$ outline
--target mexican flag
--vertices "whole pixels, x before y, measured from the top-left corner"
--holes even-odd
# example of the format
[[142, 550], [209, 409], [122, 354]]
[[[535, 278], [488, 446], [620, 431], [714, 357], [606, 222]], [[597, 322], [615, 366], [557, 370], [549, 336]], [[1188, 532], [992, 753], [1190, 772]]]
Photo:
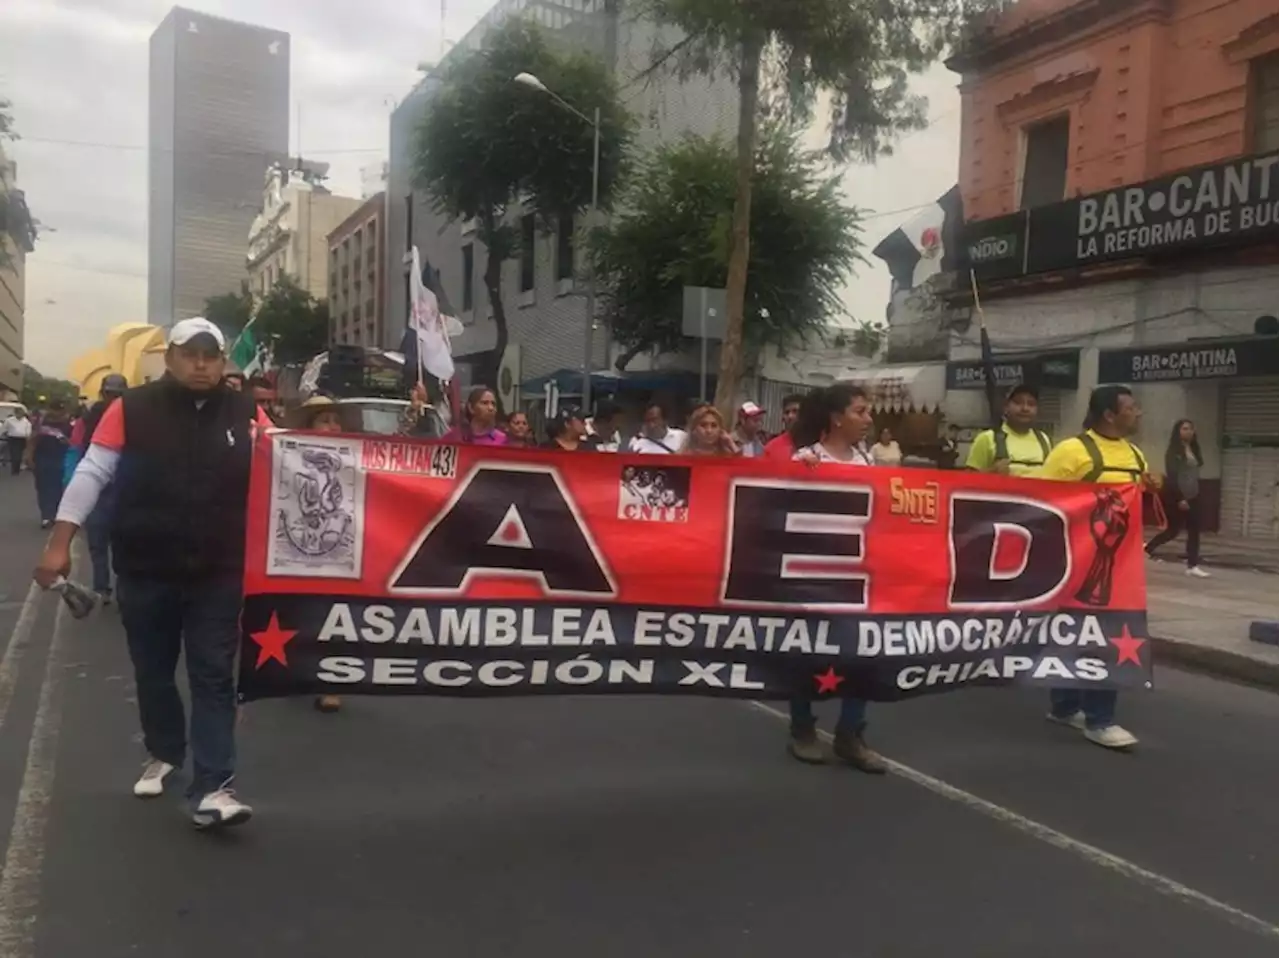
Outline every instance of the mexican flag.
[[262, 365], [262, 350], [253, 329], [254, 320], [250, 320], [233, 343], [228, 356], [231, 363], [244, 374], [251, 375], [261, 371]]

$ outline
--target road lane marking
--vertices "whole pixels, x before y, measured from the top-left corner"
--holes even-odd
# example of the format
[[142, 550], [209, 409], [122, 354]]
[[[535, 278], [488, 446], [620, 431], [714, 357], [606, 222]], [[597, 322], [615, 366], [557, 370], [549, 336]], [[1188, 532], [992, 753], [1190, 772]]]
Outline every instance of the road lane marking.
[[[950, 784], [911, 767], [885, 758], [890, 773], [947, 799], [1061, 850], [1071, 853], [1095, 865], [1109, 870], [1162, 894], [1211, 911], [1237, 927], [1272, 938], [1280, 937], [1280, 927], [1163, 875], [1149, 870], [1118, 856]], [[791, 721], [786, 712], [765, 703], [752, 701], [753, 707], [776, 718]], [[818, 734], [828, 742], [833, 737], [828, 733], [818, 730]]]
[[17, 682], [18, 671], [27, 650], [38, 614], [40, 602], [44, 592], [33, 580], [22, 604], [20, 613], [12, 631], [10, 639], [0, 660], [0, 729], [4, 725]]
[[65, 603], [58, 601], [37, 708], [32, 724], [26, 763], [16, 803], [0, 880], [0, 958], [33, 958], [39, 906], [47, 824], [54, 783], [58, 743], [61, 726], [63, 689], [66, 669], [64, 660], [65, 630], [69, 619]]

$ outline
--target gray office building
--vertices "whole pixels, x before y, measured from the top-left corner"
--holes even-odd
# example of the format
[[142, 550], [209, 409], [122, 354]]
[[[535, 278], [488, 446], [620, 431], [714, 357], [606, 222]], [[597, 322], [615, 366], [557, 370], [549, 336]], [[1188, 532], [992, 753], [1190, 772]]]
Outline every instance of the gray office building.
[[[675, 45], [682, 34], [644, 19], [640, 5], [626, 0], [499, 0], [447, 54], [442, 67], [480, 49], [488, 33], [513, 15], [528, 18], [550, 30], [567, 48], [598, 56], [615, 75], [625, 103], [639, 120], [634, 148], [638, 154], [688, 133], [733, 137], [736, 132], [737, 92], [732, 77], [681, 77], [660, 72], [639, 80], [651, 63], [655, 44]], [[440, 274], [441, 283], [464, 328], [452, 343], [462, 384], [468, 383], [479, 360], [495, 347], [496, 329], [481, 278], [487, 257], [471, 223], [447, 222], [414, 186], [413, 161], [415, 132], [439, 87], [438, 71], [428, 72], [391, 114], [387, 209], [388, 229], [384, 345], [394, 348], [401, 340], [408, 313], [408, 270], [401, 262], [413, 244]], [[528, 210], [512, 209], [511, 222], [532, 237], [521, 256], [503, 264], [502, 281], [511, 343], [521, 351], [516, 377], [527, 382], [564, 370], [581, 370], [584, 361], [585, 283], [580, 281], [584, 261], [572, 238], [581, 222], [562, 224], [550, 235], [537, 232]], [[604, 329], [594, 336], [593, 370], [608, 368]], [[638, 371], [649, 359], [639, 356], [629, 368]]]
[[290, 34], [174, 7], [150, 38], [149, 119], [149, 217], [148, 322], [162, 326], [202, 313], [207, 297], [237, 290], [246, 276], [246, 251], [250, 227], [259, 208], [268, 165], [288, 154]]

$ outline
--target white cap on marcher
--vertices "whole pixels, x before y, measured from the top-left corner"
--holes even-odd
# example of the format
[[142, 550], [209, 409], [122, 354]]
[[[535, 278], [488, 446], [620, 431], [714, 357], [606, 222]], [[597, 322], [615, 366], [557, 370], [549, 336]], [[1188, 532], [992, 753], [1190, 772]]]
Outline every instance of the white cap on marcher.
[[764, 414], [765, 410], [752, 401], [746, 401], [740, 406], [739, 411], [740, 415], [745, 418], [753, 418]]
[[167, 342], [169, 346], [180, 346], [187, 343], [197, 336], [206, 335], [213, 338], [221, 352], [226, 352], [226, 342], [224, 334], [216, 325], [201, 316], [182, 320], [174, 324], [169, 331]]

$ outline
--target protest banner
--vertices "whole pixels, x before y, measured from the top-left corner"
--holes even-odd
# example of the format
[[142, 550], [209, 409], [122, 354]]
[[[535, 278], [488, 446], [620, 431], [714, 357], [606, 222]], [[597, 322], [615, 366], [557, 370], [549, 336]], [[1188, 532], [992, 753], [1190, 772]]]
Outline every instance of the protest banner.
[[917, 469], [853, 468], [757, 460], [560, 453], [438, 444], [405, 439], [269, 431], [256, 440], [250, 494], [240, 687], [244, 699], [315, 693], [485, 696], [543, 694], [690, 694], [758, 698], [857, 695], [879, 701], [1004, 681], [1083, 687], [1150, 687], [1139, 490]]

